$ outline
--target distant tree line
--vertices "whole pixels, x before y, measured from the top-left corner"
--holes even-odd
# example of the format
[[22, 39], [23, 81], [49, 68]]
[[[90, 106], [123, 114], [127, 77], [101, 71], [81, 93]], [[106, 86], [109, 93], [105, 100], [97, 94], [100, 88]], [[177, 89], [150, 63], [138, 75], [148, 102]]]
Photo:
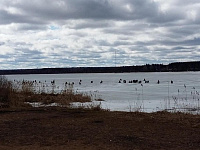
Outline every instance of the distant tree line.
[[71, 73], [116, 73], [135, 72], [171, 72], [190, 71], [200, 71], [200, 61], [194, 61], [192, 62], [177, 62], [171, 63], [167, 65], [159, 64], [149, 64], [138, 66], [130, 66], [110, 67], [83, 67], [63, 68], [51, 68], [31, 69], [25, 69], [7, 70], [0, 70], [0, 75], [4, 75], [21, 74], [52, 74]]

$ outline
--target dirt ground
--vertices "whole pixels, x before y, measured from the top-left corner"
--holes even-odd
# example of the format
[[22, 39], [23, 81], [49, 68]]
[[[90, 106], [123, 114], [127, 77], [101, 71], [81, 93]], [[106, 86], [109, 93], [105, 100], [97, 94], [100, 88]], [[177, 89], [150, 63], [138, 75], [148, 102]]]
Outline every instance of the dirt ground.
[[158, 149], [178, 149], [183, 150], [200, 149], [200, 115], [193, 115], [178, 113], [159, 112], [155, 113], [121, 112], [97, 111], [86, 110], [60, 109], [52, 108], [44, 109], [27, 110], [7, 111], [0, 110], [0, 150], [8, 149], [23, 150], [29, 149], [53, 150], [103, 150], [101, 149], [110, 150]]

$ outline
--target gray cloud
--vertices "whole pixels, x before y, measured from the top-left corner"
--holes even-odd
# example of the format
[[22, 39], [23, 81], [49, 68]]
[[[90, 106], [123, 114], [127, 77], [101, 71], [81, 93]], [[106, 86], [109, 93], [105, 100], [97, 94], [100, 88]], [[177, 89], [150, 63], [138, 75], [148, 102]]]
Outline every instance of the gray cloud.
[[0, 42], [0, 46], [5, 44], [5, 42]]
[[30, 24], [21, 24], [18, 28], [18, 30], [22, 30], [26, 31], [31, 30], [47, 30], [47, 27], [46, 26], [38, 25], [32, 24], [34, 25]]
[[46, 0], [34, 0], [30, 2], [24, 0], [14, 1], [9, 0], [3, 2], [4, 6], [15, 8], [19, 13], [16, 12], [12, 13], [7, 10], [1, 10], [1, 17], [0, 15], [1, 20], [5, 20], [1, 23], [7, 24], [15, 22], [17, 23], [21, 22], [22, 23], [48, 23], [52, 21], [56, 21], [74, 19], [82, 19], [105, 20], [127, 20], [146, 19], [155, 22], [164, 22], [173, 21], [178, 19], [182, 19], [184, 15], [179, 11], [170, 12], [169, 14], [164, 14], [159, 11], [159, 7], [156, 2], [145, 0], [123, 0], [119, 1], [109, 0], [84, 0], [86, 1], [79, 0], [73, 1], [75, 0], [60, 0], [56, 1]]
[[97, 21], [91, 20], [86, 20], [85, 22], [77, 24], [73, 27], [72, 28], [76, 29], [80, 29], [93, 28], [93, 29], [98, 28], [104, 28], [112, 26], [112, 23], [108, 22]]
[[200, 48], [200, 4], [199, 0], [173, 0], [168, 1], [156, 0], [67, 0], [59, 0], [55, 1], [49, 0], [34, 0], [30, 1], [20, 0], [15, 1], [11, 0], [2, 0], [0, 4], [0, 60], [2, 68], [33, 68], [40, 67], [91, 66], [113, 66], [115, 62], [115, 50], [117, 58], [117, 65], [133, 65], [151, 63], [168, 63], [174, 61], [186, 61], [199, 60]]

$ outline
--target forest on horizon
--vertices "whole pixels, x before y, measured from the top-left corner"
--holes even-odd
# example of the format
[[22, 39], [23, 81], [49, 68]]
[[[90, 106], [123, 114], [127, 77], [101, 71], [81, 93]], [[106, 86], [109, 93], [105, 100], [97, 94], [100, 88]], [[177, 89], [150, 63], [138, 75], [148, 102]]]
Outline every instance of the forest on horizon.
[[200, 71], [200, 61], [194, 61], [192, 62], [177, 62], [171, 63], [167, 65], [159, 64], [149, 64], [137, 66], [129, 66], [109, 67], [82, 67], [62, 68], [51, 68], [31, 69], [16, 69], [4, 70], [0, 70], [0, 75], [4, 75], [21, 74], [52, 74], [71, 73], [116, 73], [135, 72], [172, 72], [191, 71]]

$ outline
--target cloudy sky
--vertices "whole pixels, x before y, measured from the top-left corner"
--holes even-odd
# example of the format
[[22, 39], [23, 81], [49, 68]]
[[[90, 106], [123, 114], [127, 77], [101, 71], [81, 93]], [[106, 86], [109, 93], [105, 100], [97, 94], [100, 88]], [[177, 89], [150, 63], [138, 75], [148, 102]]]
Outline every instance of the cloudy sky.
[[114, 66], [137, 65], [159, 63], [166, 64], [179, 61], [198, 61], [200, 57], [200, 0], [0, 0], [0, 69], [38, 68], [59, 67], [105, 66]]

